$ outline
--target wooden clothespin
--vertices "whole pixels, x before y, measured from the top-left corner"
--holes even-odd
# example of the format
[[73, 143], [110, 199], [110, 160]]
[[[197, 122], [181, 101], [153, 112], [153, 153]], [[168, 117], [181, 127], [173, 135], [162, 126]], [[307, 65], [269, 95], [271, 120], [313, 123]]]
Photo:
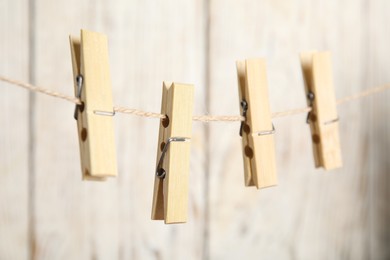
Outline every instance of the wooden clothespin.
[[106, 177], [117, 176], [117, 170], [115, 144], [114, 135], [113, 120], [112, 116], [114, 115], [112, 100], [112, 95], [109, 64], [107, 38], [105, 35], [91, 31], [81, 30], [81, 40], [75, 37], [70, 36], [70, 41], [74, 81], [74, 87], [75, 95], [82, 101], [82, 105], [76, 105], [74, 116], [77, 121], [79, 140], [81, 162], [81, 166], [84, 180], [105, 180]]
[[241, 123], [240, 132], [242, 139], [245, 182], [245, 186], [256, 186], [258, 189], [276, 185], [277, 181], [275, 157], [275, 153], [274, 134], [275, 130], [272, 123], [269, 103], [265, 61], [262, 59], [251, 59], [244, 61], [237, 61], [237, 69], [239, 88], [239, 97], [241, 114], [245, 117], [245, 121]]
[[339, 137], [339, 119], [337, 111], [332, 72], [331, 54], [328, 52], [306, 52], [301, 54], [301, 65], [303, 74], [308, 105], [313, 109], [308, 113], [307, 121], [310, 125], [312, 137], [313, 151], [316, 167], [323, 167], [327, 170], [338, 168], [342, 166], [342, 161]]
[[165, 220], [165, 224], [178, 223], [182, 223], [187, 221], [188, 200], [188, 188], [190, 149], [190, 144], [192, 129], [193, 89], [192, 85], [174, 83], [172, 84], [164, 82], [163, 87], [161, 113], [167, 116], [162, 120], [159, 129], [159, 135], [156, 172], [154, 187], [154, 191], [152, 209], [152, 220]]

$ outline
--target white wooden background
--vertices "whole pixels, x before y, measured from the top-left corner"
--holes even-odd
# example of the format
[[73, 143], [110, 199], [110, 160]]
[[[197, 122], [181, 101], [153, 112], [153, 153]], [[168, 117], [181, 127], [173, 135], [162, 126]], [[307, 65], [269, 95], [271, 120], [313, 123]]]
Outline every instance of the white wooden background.
[[[74, 107], [69, 103], [0, 83], [0, 259], [390, 259], [390, 123], [389, 92], [339, 106], [344, 168], [330, 172], [314, 169], [309, 129], [305, 122], [305, 114], [275, 120], [277, 164], [279, 183], [277, 187], [258, 191], [243, 186], [243, 172], [238, 123], [194, 123], [191, 161], [189, 222], [184, 225], [167, 225], [150, 220], [156, 149], [159, 121], [154, 119], [145, 119], [117, 114], [115, 120], [119, 177], [104, 183], [81, 182], [76, 124], [72, 116]], [[239, 114], [238, 93], [235, 60], [256, 57], [266, 57], [272, 112], [306, 106], [298, 55], [300, 51], [315, 49], [332, 51], [337, 98], [390, 82], [390, 0], [330, 0], [324, 1], [240, 0], [121, 0], [115, 1], [57, 0], [0, 0], [0, 74], [44, 86], [71, 95], [73, 91], [68, 34], [79, 34], [80, 27], [108, 34], [111, 71], [115, 104], [156, 112], [160, 110], [162, 80], [170, 80], [195, 84], [195, 114]]]

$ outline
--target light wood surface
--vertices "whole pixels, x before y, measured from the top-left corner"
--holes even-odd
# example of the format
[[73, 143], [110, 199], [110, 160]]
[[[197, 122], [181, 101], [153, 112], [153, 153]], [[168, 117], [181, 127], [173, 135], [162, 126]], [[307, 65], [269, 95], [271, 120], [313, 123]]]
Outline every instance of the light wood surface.
[[[275, 147], [273, 129], [271, 118], [266, 71], [266, 65], [264, 60], [260, 59], [251, 59], [237, 62], [237, 69], [239, 85], [239, 100], [247, 102], [246, 120], [242, 130], [243, 157], [244, 163], [245, 185], [250, 186], [255, 185], [258, 189], [277, 185], [277, 181], [275, 155]], [[270, 132], [267, 134], [263, 133]]]
[[310, 125], [314, 158], [316, 167], [323, 167], [327, 170], [330, 170], [342, 167], [341, 148], [339, 138], [339, 117], [337, 111], [337, 107], [333, 79], [331, 56], [330, 52], [305, 52], [300, 55], [301, 59], [301, 63], [305, 85], [306, 95], [313, 94], [312, 100], [308, 99], [308, 106], [312, 106], [312, 110], [309, 115], [308, 121]]
[[[306, 114], [275, 119], [274, 124], [277, 131], [275, 136], [278, 177], [278, 186], [259, 191], [242, 187], [242, 170], [241, 139], [238, 134], [239, 124], [210, 124], [210, 153], [212, 157], [210, 168], [210, 226], [209, 237], [210, 259], [387, 259], [390, 253], [383, 244], [390, 241], [382, 236], [390, 232], [384, 216], [390, 212], [390, 205], [384, 201], [390, 198], [384, 187], [389, 187], [389, 166], [379, 154], [388, 152], [389, 124], [379, 119], [389, 110], [386, 100], [389, 96], [388, 92], [383, 96], [378, 96], [340, 106], [338, 110], [340, 121], [340, 140], [342, 148], [343, 168], [328, 173], [314, 168], [310, 135], [310, 130], [306, 123]], [[210, 114], [238, 114], [235, 67], [234, 61], [243, 57], [262, 57], [266, 58], [271, 111], [275, 112], [304, 107], [306, 103], [299, 57], [301, 51], [316, 49], [332, 51], [334, 80], [336, 98], [340, 98], [369, 87], [384, 84], [390, 80], [389, 76], [382, 67], [388, 64], [389, 51], [384, 48], [385, 42], [389, 40], [389, 30], [379, 25], [390, 22], [384, 10], [390, 6], [384, 1], [342, 1], [310, 2], [216, 0], [211, 2], [210, 55]], [[371, 120], [371, 126], [367, 125], [367, 120]], [[374, 145], [371, 140], [378, 140]]]
[[[305, 124], [306, 114], [274, 119], [278, 186], [260, 191], [243, 187], [242, 151], [238, 123], [193, 123], [190, 161], [188, 222], [183, 225], [166, 225], [150, 219], [159, 120], [119, 115], [114, 116], [118, 177], [104, 182], [81, 182], [77, 133], [73, 116], [74, 106], [66, 102], [41, 95], [28, 107], [28, 92], [1, 83], [0, 96], [1, 117], [0, 141], [0, 259], [310, 259], [389, 259], [390, 170], [389, 155], [390, 126], [388, 121], [390, 109], [388, 92], [338, 107], [340, 139], [344, 167], [328, 173], [314, 167], [309, 127]], [[1, 1], [0, 73], [28, 81], [27, 71], [31, 70], [37, 84], [72, 95], [73, 80], [67, 34], [77, 34], [83, 28], [107, 34], [114, 104], [156, 112], [161, 108], [161, 80], [194, 83], [194, 114], [239, 115], [235, 60], [249, 57], [262, 57], [266, 58], [271, 113], [306, 106], [303, 82], [298, 53], [307, 50], [329, 50], [332, 54], [333, 73], [336, 99], [368, 88], [390, 82], [389, 66], [390, 18], [390, 2], [385, 0], [274, 1], [228, 0], [199, 1], [189, 0], [146, 1], [120, 0], [115, 2], [62, 0], [56, 1], [32, 0]], [[30, 21], [29, 9], [35, 15], [36, 23]], [[28, 45], [30, 31], [35, 45]], [[28, 170], [28, 158], [33, 159]]]
[[[83, 102], [82, 108], [77, 109], [77, 125], [79, 140], [81, 168], [82, 175], [84, 180], [105, 180], [105, 177], [113, 177], [117, 176], [117, 168], [115, 146], [113, 120], [109, 113], [113, 113], [112, 91], [109, 64], [107, 38], [104, 34], [81, 30], [81, 39], [70, 37], [71, 52], [74, 84], [74, 92], [76, 97], [79, 93], [77, 77], [82, 77], [80, 100]], [[108, 115], [96, 114], [101, 112], [108, 113]]]
[[[188, 222], [184, 225], [167, 226], [150, 219], [155, 166], [158, 120], [133, 117], [117, 114], [114, 118], [118, 168], [118, 177], [104, 182], [80, 182], [79, 148], [75, 122], [73, 117], [74, 105], [39, 95], [34, 108], [36, 112], [35, 127], [46, 131], [37, 131], [36, 142], [36, 167], [35, 186], [35, 214], [34, 259], [139, 259], [158, 258], [167, 259], [192, 257], [201, 258], [204, 245], [204, 171], [205, 157], [204, 124], [198, 124], [193, 127], [194, 134], [192, 142], [190, 180], [192, 187], [189, 192]], [[161, 80], [190, 82], [199, 87], [195, 89], [196, 114], [204, 114], [205, 102], [205, 88], [203, 72], [203, 30], [198, 18], [202, 16], [202, 4], [194, 1], [182, 1], [170, 0], [153, 4], [147, 1], [119, 1], [115, 3], [91, 3], [76, 1], [49, 2], [37, 0], [36, 51], [37, 59], [35, 63], [37, 83], [71, 95], [73, 83], [68, 36], [80, 34], [80, 27], [106, 34], [108, 39], [108, 49], [114, 104], [138, 108], [148, 111], [159, 112], [161, 101]], [[174, 9], [183, 10], [175, 15], [166, 15]], [[47, 45], [49, 35], [51, 48]]]
[[[30, 236], [31, 232], [30, 225], [31, 217], [30, 213], [31, 193], [29, 173], [30, 150], [28, 137], [30, 129], [29, 118], [29, 93], [4, 83], [0, 83], [0, 199], [0, 259], [27, 259], [30, 255]], [[22, 0], [2, 1], [0, 5], [0, 74], [29, 81], [29, 55], [28, 24], [28, 1]]]
[[[162, 180], [160, 177], [155, 176], [152, 210], [152, 219], [157, 220], [164, 220], [165, 224], [182, 223], [187, 222], [188, 214], [189, 169], [192, 128], [193, 95], [194, 89], [192, 85], [164, 82], [162, 98], [161, 113], [168, 117], [161, 120], [159, 128], [159, 138], [157, 144], [157, 158], [156, 167], [161, 168], [165, 171], [165, 176]], [[180, 138], [186, 141], [174, 141], [170, 142], [163, 159], [162, 165], [159, 164], [165, 145], [168, 145], [168, 138]]]

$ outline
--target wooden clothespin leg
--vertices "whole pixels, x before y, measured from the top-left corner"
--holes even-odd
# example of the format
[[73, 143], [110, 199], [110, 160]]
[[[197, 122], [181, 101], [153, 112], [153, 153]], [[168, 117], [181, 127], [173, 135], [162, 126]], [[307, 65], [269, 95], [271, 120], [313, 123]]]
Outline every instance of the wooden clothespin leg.
[[74, 117], [77, 121], [81, 162], [81, 166], [84, 180], [105, 180], [106, 177], [117, 176], [117, 171], [114, 132], [112, 115], [114, 115], [112, 100], [112, 95], [109, 65], [107, 39], [105, 35], [84, 30], [81, 30], [81, 39], [70, 36], [70, 41], [74, 81], [74, 85], [75, 95], [82, 101], [82, 105], [76, 105]]
[[167, 116], [163, 120], [162, 118], [159, 129], [159, 135], [156, 172], [154, 187], [154, 191], [152, 209], [152, 220], [165, 220], [165, 224], [178, 223], [182, 223], [187, 221], [188, 200], [190, 145], [192, 128], [193, 94], [193, 85], [188, 85], [175, 83], [171, 84], [164, 82], [163, 87], [162, 102], [161, 113]]
[[276, 185], [277, 181], [275, 155], [274, 134], [275, 130], [272, 123], [269, 103], [265, 61], [261, 59], [252, 59], [244, 61], [237, 61], [237, 69], [239, 88], [239, 97], [241, 113], [245, 118], [240, 127], [240, 134], [242, 138], [245, 184], [247, 186], [256, 186], [258, 189]]
[[316, 167], [323, 167], [327, 170], [338, 168], [342, 166], [342, 160], [339, 137], [339, 119], [337, 111], [332, 72], [331, 56], [329, 52], [307, 52], [301, 54], [301, 65], [304, 79], [308, 105], [313, 109], [308, 115], [307, 121], [310, 125], [312, 137], [313, 151]]

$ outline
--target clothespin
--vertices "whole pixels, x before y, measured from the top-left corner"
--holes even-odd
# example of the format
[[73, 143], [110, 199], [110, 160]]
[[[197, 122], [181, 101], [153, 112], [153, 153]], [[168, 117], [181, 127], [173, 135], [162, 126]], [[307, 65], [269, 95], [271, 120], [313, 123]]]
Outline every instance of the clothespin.
[[245, 185], [248, 186], [256, 186], [258, 189], [276, 185], [277, 181], [275, 157], [275, 150], [274, 137], [275, 129], [272, 123], [269, 103], [265, 61], [262, 59], [250, 59], [236, 62], [237, 68], [239, 91], [239, 96], [241, 115], [245, 117], [245, 121], [241, 122], [240, 133], [242, 139]]
[[308, 105], [313, 109], [308, 113], [307, 122], [310, 126], [312, 137], [313, 151], [316, 167], [323, 167], [327, 170], [338, 168], [342, 166], [342, 161], [339, 137], [339, 119], [337, 111], [332, 72], [331, 54], [328, 52], [306, 52], [301, 54], [301, 65], [303, 74]]
[[75, 95], [81, 100], [82, 105], [76, 105], [74, 116], [77, 121], [81, 162], [81, 166], [83, 175], [83, 180], [105, 180], [106, 177], [117, 176], [117, 170], [113, 122], [112, 116], [114, 115], [112, 100], [112, 95], [109, 65], [107, 38], [105, 35], [91, 31], [81, 30], [81, 40], [75, 37], [70, 36], [70, 41], [74, 81], [74, 87]]
[[161, 113], [167, 116], [162, 120], [159, 129], [159, 136], [157, 158], [157, 163], [155, 176], [153, 202], [152, 207], [152, 220], [165, 220], [165, 224], [178, 223], [182, 223], [187, 221], [188, 200], [188, 189], [190, 146], [192, 127], [193, 95], [193, 86], [191, 85], [174, 83], [172, 84], [164, 82], [163, 87]]

